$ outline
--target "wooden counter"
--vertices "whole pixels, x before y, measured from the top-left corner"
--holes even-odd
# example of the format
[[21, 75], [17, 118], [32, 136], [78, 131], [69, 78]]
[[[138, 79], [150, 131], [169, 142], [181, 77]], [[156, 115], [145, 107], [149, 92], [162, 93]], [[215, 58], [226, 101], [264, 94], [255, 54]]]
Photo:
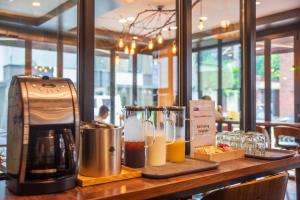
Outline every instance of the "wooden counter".
[[[247, 158], [223, 162], [218, 169], [171, 178], [157, 180], [153, 179], [139, 178], [100, 185], [87, 187], [79, 187], [62, 193], [46, 195], [19, 197], [12, 194], [6, 189], [4, 180], [0, 182], [0, 199], [16, 200], [20, 199], [25, 200], [40, 200], [38, 199], [53, 200], [57, 199], [61, 200], [78, 199], [76, 200], [86, 199], [131, 199], [141, 199], [158, 198], [167, 199], [167, 197], [184, 197], [227, 185], [278, 172], [290, 169], [300, 168], [300, 156], [296, 156], [291, 158], [274, 161], [266, 161]], [[297, 188], [299, 193], [300, 178], [297, 176], [296, 180], [298, 184]], [[300, 170], [297, 169], [295, 173], [299, 174]], [[298, 199], [300, 199], [298, 194]]]

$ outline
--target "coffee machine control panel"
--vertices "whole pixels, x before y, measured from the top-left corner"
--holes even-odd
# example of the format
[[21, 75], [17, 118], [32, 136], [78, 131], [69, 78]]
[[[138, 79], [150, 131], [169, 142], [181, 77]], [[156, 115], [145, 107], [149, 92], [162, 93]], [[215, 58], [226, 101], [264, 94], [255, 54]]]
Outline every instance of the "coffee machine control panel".
[[72, 93], [68, 82], [63, 80], [53, 80], [35, 81], [34, 79], [29, 82], [26, 82], [26, 85], [28, 93], [28, 99], [30, 110], [29, 109], [30, 120], [30, 124], [34, 125], [37, 124], [45, 124], [43, 125], [52, 124], [60, 124], [71, 123], [74, 121], [73, 108], [72, 97]]

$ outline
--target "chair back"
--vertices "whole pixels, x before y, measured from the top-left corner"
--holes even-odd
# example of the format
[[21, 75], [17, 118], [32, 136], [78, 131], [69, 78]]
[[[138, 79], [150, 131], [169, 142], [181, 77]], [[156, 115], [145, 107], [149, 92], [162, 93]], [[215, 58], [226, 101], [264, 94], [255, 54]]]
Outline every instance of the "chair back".
[[262, 133], [265, 137], [266, 138], [267, 148], [271, 148], [271, 141], [270, 136], [267, 130], [264, 128], [260, 126], [256, 126], [256, 132]]
[[[274, 127], [274, 134], [275, 142], [275, 146], [280, 147], [284, 147], [284, 146], [279, 144], [279, 136], [287, 136], [294, 137], [296, 141], [297, 139], [299, 142], [300, 138], [300, 129], [294, 127], [280, 126], [276, 126], [278, 127]], [[288, 146], [287, 144], [286, 146]]]
[[232, 186], [212, 192], [204, 196], [203, 200], [252, 200], [256, 199], [263, 200], [284, 200], [285, 195], [287, 186], [288, 178], [288, 173], [281, 173], [276, 175], [264, 178], [264, 179], [252, 181], [237, 185]]

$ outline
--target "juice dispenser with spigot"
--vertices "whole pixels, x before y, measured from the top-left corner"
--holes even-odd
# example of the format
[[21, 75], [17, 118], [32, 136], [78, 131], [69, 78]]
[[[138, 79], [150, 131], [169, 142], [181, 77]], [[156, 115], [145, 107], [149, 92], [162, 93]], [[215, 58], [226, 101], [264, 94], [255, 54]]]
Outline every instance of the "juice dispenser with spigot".
[[[124, 164], [129, 167], [136, 168], [140, 168], [145, 166], [145, 148], [147, 147], [145, 141], [145, 136], [146, 130], [152, 127], [152, 123], [145, 120], [145, 116], [146, 112], [145, 107], [133, 106], [126, 106], [124, 110]], [[154, 139], [154, 135], [153, 136]]]
[[[175, 141], [167, 146], [167, 161], [172, 162], [184, 162], [185, 160], [185, 144], [188, 142], [192, 141], [194, 137], [194, 132], [192, 129], [192, 137], [190, 140], [186, 141], [185, 136], [185, 127], [186, 121], [190, 120], [185, 118], [186, 114], [186, 108], [181, 106], [168, 106], [170, 107], [166, 107], [166, 109], [165, 120], [169, 120], [173, 122], [175, 127]], [[169, 130], [167, 134], [171, 134], [173, 130]]]
[[[165, 111], [164, 107], [158, 106], [150, 106], [146, 107], [146, 120], [150, 122], [149, 124], [153, 124], [153, 126], [148, 128], [147, 127], [146, 138], [146, 142], [147, 146], [149, 146], [146, 151], [146, 162], [148, 166], [161, 166], [166, 164], [166, 146], [170, 144], [175, 141], [175, 139], [174, 130], [172, 133], [174, 134], [167, 134], [167, 129], [172, 130], [172, 128], [167, 128], [169, 127], [173, 127], [173, 129], [175, 128], [172, 121], [166, 119], [164, 115]], [[155, 137], [152, 136], [155, 135]], [[152, 133], [154, 132], [155, 134]]]

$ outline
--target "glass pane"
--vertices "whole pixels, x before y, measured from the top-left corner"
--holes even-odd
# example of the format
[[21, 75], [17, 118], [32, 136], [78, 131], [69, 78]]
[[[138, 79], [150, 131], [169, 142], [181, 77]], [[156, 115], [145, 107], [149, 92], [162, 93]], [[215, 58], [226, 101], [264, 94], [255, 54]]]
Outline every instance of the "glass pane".
[[137, 104], [142, 106], [146, 106], [157, 105], [158, 103], [158, 90], [162, 87], [161, 83], [162, 69], [161, 62], [154, 62], [153, 57], [154, 56], [150, 55], [138, 54], [138, 59], [137, 72], [138, 70], [137, 79], [137, 84], [138, 88], [137, 95]]
[[116, 92], [115, 101], [115, 122], [118, 126], [119, 125], [121, 124], [122, 112], [122, 108], [125, 106], [131, 105], [135, 105], [133, 101], [133, 83], [132, 62], [132, 56], [130, 55], [119, 53], [120, 57], [119, 62], [116, 63], [116, 73], [115, 78], [116, 76], [116, 81], [115, 94]]
[[7, 38], [8, 37], [1, 37], [0, 48], [0, 144], [6, 144], [7, 119], [8, 94], [9, 84], [10, 86], [11, 77], [17, 75], [23, 75], [25, 72], [25, 43], [23, 40]]
[[47, 43], [33, 42], [32, 45], [32, 75], [42, 76], [57, 77], [57, 45], [55, 44]]
[[199, 65], [200, 71], [199, 81], [200, 85], [200, 96], [210, 96], [213, 101], [217, 102], [217, 98], [218, 80], [218, 64], [217, 60], [218, 56], [217, 55], [217, 49], [215, 48], [213, 49], [212, 49], [200, 51]]
[[199, 94], [198, 89], [199, 91], [198, 84], [199, 86], [198, 81], [199, 77], [197, 76], [199, 76], [198, 65], [198, 52], [193, 52], [192, 55], [192, 98], [193, 100], [198, 99], [199, 99]]
[[241, 52], [240, 45], [235, 45], [231, 46], [226, 46], [222, 48], [222, 72], [223, 100], [223, 107], [224, 115], [229, 118], [232, 119], [238, 120], [239, 119], [240, 111], [240, 79], [241, 57]]
[[294, 37], [286, 37], [282, 38], [275, 39], [271, 41], [271, 89], [272, 93], [271, 98], [271, 107], [272, 121], [289, 122], [294, 122], [294, 67], [293, 69], [294, 61]]
[[95, 52], [95, 61], [94, 82], [94, 102], [94, 110], [95, 120], [110, 123], [111, 108], [110, 91], [111, 87], [110, 86], [110, 51], [98, 49], [96, 49]]
[[256, 45], [256, 119], [259, 121], [264, 121], [265, 119], [265, 111], [264, 113], [265, 105], [265, 81], [264, 77], [265, 75], [264, 64], [265, 60], [264, 53], [264, 41], [260, 42], [257, 42]]
[[63, 77], [68, 78], [70, 78], [74, 83], [76, 87], [77, 85], [77, 47], [75, 46], [68, 45], [64, 45], [63, 60]]

